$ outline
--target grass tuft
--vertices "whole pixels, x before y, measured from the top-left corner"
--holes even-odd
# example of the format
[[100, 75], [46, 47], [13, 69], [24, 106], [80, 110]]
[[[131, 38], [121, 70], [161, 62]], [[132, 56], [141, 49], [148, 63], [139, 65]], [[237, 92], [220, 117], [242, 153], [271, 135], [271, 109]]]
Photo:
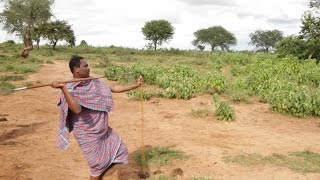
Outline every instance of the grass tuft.
[[134, 158], [137, 164], [141, 166], [149, 165], [166, 165], [170, 163], [171, 163], [172, 160], [177, 159], [182, 159], [186, 157], [185, 153], [181, 151], [173, 150], [167, 147], [155, 147], [150, 149], [149, 149], [144, 152], [144, 158], [140, 151], [139, 152], [135, 154]]
[[210, 111], [206, 108], [202, 108], [198, 109], [192, 109], [191, 111], [191, 115], [194, 117], [198, 118], [202, 118], [210, 115]]
[[259, 154], [251, 153], [253, 154], [243, 154], [232, 156], [225, 156], [224, 158], [226, 162], [230, 162], [235, 163], [246, 166], [261, 165], [266, 165], [285, 166], [295, 172], [306, 173], [320, 173], [320, 154], [318, 153], [313, 152], [309, 150], [303, 150], [305, 151], [293, 152], [289, 153], [286, 155], [273, 154], [268, 156], [263, 156]]
[[24, 77], [19, 75], [1, 75], [0, 77], [0, 81], [15, 81], [24, 80]]
[[7, 82], [0, 82], [0, 95], [7, 95], [13, 92], [13, 90], [15, 86]]

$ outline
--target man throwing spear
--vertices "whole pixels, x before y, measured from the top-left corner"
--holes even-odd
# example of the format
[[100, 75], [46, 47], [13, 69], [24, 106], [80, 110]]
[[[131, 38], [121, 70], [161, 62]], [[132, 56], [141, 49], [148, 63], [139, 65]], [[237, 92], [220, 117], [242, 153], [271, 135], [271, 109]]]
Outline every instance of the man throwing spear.
[[[63, 91], [58, 105], [60, 108], [61, 112], [59, 124], [58, 136], [57, 140], [59, 148], [63, 150], [67, 148], [69, 137], [69, 132], [73, 131], [73, 133], [83, 153], [86, 158], [91, 171], [90, 180], [100, 179], [102, 174], [114, 163], [128, 163], [127, 159], [128, 153], [127, 148], [120, 138], [113, 129], [108, 126], [108, 113], [112, 110], [113, 106], [112, 92], [119, 93], [135, 89], [143, 85], [143, 78], [140, 76], [135, 85], [129, 86], [109, 86], [101, 82], [97, 79], [76, 82], [64, 84], [57, 82], [52, 83], [52, 88], [59, 88]], [[74, 79], [81, 78], [88, 78], [90, 74], [90, 69], [85, 59], [79, 56], [73, 56], [69, 62], [69, 66]]]

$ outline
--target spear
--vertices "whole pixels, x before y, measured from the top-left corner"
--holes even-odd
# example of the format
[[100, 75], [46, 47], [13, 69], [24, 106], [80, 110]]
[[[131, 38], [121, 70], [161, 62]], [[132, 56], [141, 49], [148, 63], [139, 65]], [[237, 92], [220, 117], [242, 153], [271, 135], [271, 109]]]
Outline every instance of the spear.
[[[64, 83], [62, 84], [67, 83], [76, 82], [90, 80], [97, 79], [105, 77], [106, 76], [103, 76], [99, 77], [95, 77], [83, 78], [79, 78], [70, 80], [62, 81], [57, 81], [60, 83]], [[53, 83], [49, 83], [45, 84], [42, 84], [30, 86], [28, 86], [12, 89], [15, 91], [24, 90], [38, 88], [47, 86], [51, 86], [52, 84]]]

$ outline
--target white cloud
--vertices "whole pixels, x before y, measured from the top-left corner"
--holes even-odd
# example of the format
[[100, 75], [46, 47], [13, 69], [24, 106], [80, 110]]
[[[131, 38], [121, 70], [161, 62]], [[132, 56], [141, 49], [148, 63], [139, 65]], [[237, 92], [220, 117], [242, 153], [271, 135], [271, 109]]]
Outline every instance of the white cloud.
[[[56, 19], [68, 21], [74, 29], [78, 45], [81, 40], [86, 40], [89, 44], [99, 46], [107, 46], [114, 45], [126, 47], [142, 48], [147, 44], [142, 34], [141, 29], [147, 21], [158, 19], [165, 19], [172, 23], [175, 28], [175, 33], [173, 39], [167, 44], [165, 44], [161, 47], [171, 47], [183, 49], [193, 49], [191, 42], [194, 38], [193, 33], [199, 29], [217, 25], [220, 25], [235, 34], [238, 41], [238, 45], [232, 49], [253, 49], [254, 47], [248, 45], [250, 33], [258, 29], [279, 29], [286, 35], [299, 33], [301, 23], [300, 19], [304, 11], [308, 9], [309, 0], [270, 0], [266, 1], [248, 0], [234, 1], [236, 0], [138, 0], [134, 1], [128, 0], [107, 1], [95, 0], [56, 0], [52, 10]], [[0, 41], [7, 39], [11, 39], [12, 35], [6, 35], [3, 30], [0, 36]]]

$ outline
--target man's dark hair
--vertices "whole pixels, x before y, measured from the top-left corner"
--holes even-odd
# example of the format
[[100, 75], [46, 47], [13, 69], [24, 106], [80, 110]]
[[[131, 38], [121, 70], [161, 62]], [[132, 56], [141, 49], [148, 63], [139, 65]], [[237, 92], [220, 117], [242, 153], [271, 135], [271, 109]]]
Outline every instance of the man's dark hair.
[[72, 74], [74, 70], [74, 67], [80, 67], [80, 60], [83, 59], [84, 59], [84, 58], [80, 56], [75, 55], [73, 56], [72, 57], [69, 62], [69, 67]]

